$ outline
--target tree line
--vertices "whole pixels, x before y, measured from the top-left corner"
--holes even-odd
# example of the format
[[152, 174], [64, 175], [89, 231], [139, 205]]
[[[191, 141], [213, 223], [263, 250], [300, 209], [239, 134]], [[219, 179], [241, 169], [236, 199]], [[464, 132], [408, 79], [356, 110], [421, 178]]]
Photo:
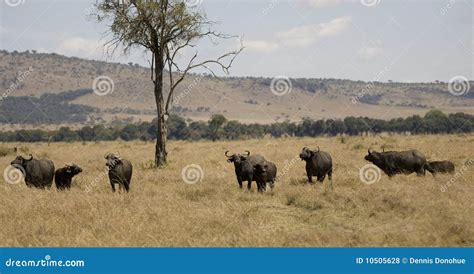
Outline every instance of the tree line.
[[[306, 137], [347, 135], [354, 136], [370, 133], [379, 133], [383, 132], [405, 134], [405, 133], [418, 134], [470, 133], [474, 131], [474, 116], [463, 113], [455, 113], [447, 115], [438, 110], [431, 110], [423, 117], [416, 115], [405, 118], [399, 118], [388, 120], [374, 119], [366, 117], [347, 117], [343, 119], [314, 120], [307, 117], [298, 123], [286, 121], [269, 124], [243, 124], [237, 121], [228, 121], [223, 115], [217, 114], [213, 115], [209, 121], [188, 121], [178, 115], [172, 114], [167, 121], [169, 130], [167, 138], [175, 140], [232, 140], [256, 138], [261, 138], [265, 136], [271, 136], [276, 138], [288, 136]], [[137, 140], [154, 140], [157, 125], [156, 121], [131, 124], [123, 126], [106, 126], [102, 125], [86, 126], [76, 130], [66, 127], [61, 127], [56, 130], [47, 131], [38, 129], [34, 130], [23, 130], [0, 132], [0, 139], [7, 142], [44, 142], [103, 141], [122, 140], [126, 141]]]

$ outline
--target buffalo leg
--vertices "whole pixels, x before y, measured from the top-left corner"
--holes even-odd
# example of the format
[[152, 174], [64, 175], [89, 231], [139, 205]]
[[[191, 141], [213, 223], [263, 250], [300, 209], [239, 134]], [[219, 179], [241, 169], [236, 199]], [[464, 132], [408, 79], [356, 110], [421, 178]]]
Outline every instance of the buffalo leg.
[[[248, 190], [251, 190], [251, 185], [252, 181], [250, 180], [248, 180], [247, 187]], [[258, 188], [258, 183], [257, 186]]]
[[332, 168], [328, 173], [328, 178], [330, 185], [331, 190], [333, 190], [332, 174]]
[[239, 186], [240, 189], [244, 188], [243, 187], [243, 181], [244, 181], [242, 177], [237, 174], [237, 179]]
[[263, 193], [264, 191], [264, 186], [261, 182], [257, 182], [257, 188], [259, 193]]
[[323, 183], [324, 179], [325, 179], [326, 175], [322, 175], [322, 176], [316, 178], [318, 178], [317, 181], [321, 183]]
[[426, 174], [426, 170], [423, 165], [420, 170], [421, 170], [423, 176], [427, 175]]
[[309, 184], [310, 183], [313, 183], [312, 178], [312, 176], [311, 175], [307, 175], [308, 179]]
[[111, 182], [112, 191], [115, 192], [116, 191], [115, 184], [114, 182]]
[[124, 186], [126, 192], [128, 193], [129, 191], [129, 182], [125, 181], [127, 182], [124, 182], [123, 186]]

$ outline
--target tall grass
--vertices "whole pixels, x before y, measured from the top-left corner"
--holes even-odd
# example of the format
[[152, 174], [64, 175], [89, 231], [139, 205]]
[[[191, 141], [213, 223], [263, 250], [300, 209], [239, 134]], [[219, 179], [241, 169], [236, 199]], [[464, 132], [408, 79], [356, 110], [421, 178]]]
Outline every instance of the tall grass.
[[[150, 168], [154, 144], [141, 142], [53, 143], [49, 147], [42, 143], [28, 145], [28, 151], [34, 155], [46, 156], [54, 161], [57, 168], [69, 162], [74, 162], [83, 167], [84, 172], [75, 178], [72, 191], [58, 192], [54, 188], [48, 191], [29, 189], [23, 184], [12, 185], [4, 182], [0, 183], [0, 245], [5, 246], [470, 246], [474, 245], [473, 191], [474, 167], [468, 167], [444, 192], [440, 190], [454, 175], [427, 176], [403, 175], [392, 178], [382, 175], [379, 181], [369, 186], [359, 180], [359, 169], [368, 163], [363, 159], [368, 147], [379, 150], [382, 146], [397, 150], [416, 148], [425, 153], [429, 159], [448, 159], [453, 161], [458, 169], [470, 158], [474, 158], [473, 135], [447, 136], [395, 136], [389, 140], [378, 137], [345, 137], [343, 142], [338, 138], [301, 138], [273, 139], [224, 142], [170, 142], [168, 167], [161, 169]], [[243, 151], [248, 149], [253, 153], [259, 153], [275, 163], [283, 174], [273, 190], [262, 195], [255, 192], [255, 184], [250, 192], [238, 189], [232, 165], [226, 162], [224, 150]], [[327, 183], [308, 185], [305, 181], [304, 163], [296, 157], [303, 146], [318, 147], [332, 154], [334, 164], [333, 191]], [[135, 165], [130, 194], [112, 193], [104, 170], [105, 162], [103, 155], [107, 152], [118, 152]], [[182, 169], [191, 164], [199, 165], [203, 171], [202, 180], [194, 184], [186, 184], [182, 178]], [[15, 155], [0, 156], [0, 167], [6, 167]]]

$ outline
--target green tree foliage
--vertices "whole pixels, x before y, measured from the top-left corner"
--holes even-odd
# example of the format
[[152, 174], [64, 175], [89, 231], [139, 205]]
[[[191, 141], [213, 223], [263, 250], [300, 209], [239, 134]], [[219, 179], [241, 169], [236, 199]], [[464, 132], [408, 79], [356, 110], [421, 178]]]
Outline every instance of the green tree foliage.
[[[151, 55], [150, 67], [153, 86], [153, 92], [157, 109], [157, 124], [155, 134], [156, 138], [155, 157], [155, 166], [161, 166], [166, 164], [167, 158], [166, 142], [169, 135], [168, 124], [170, 103], [176, 88], [184, 79], [191, 70], [201, 67], [209, 71], [213, 74], [212, 67], [215, 66], [227, 73], [232, 64], [234, 59], [243, 49], [242, 47], [238, 50], [226, 53], [214, 59], [199, 60], [198, 53], [192, 54], [189, 60], [176, 60], [181, 56], [183, 51], [193, 49], [197, 42], [204, 38], [208, 38], [215, 42], [220, 38], [226, 39], [231, 38], [211, 29], [215, 23], [207, 19], [205, 15], [200, 10], [189, 8], [185, 1], [179, 0], [135, 0], [123, 1], [97, 0], [95, 17], [100, 22], [105, 22], [109, 23], [110, 37], [107, 44], [112, 53], [121, 46], [124, 53], [128, 54], [131, 48], [140, 47]], [[134, 137], [128, 132], [121, 137], [126, 138]], [[164, 74], [167, 74], [168, 85], [164, 85]]]
[[212, 141], [216, 141], [219, 137], [219, 132], [224, 124], [228, 121], [227, 120], [223, 115], [219, 114], [214, 114], [211, 118], [208, 123], [209, 130], [209, 134]]
[[[320, 120], [304, 119], [299, 123], [288, 122], [274, 123], [269, 125], [255, 124], [243, 124], [237, 121], [228, 121], [223, 115], [214, 115], [208, 122], [196, 121], [188, 121], [177, 115], [171, 115], [167, 121], [169, 130], [168, 138], [176, 140], [194, 140], [207, 139], [212, 140], [223, 139], [234, 140], [238, 139], [261, 138], [267, 135], [277, 138], [287, 136], [335, 136], [343, 134], [352, 135], [358, 135], [370, 132], [375, 133], [381, 132], [423, 134], [466, 133], [474, 132], [474, 116], [463, 113], [456, 113], [447, 115], [437, 110], [429, 111], [424, 117], [416, 115], [410, 117], [387, 120], [373, 119], [365, 117], [347, 117], [343, 120], [336, 119]], [[0, 140], [14, 142], [38, 142], [51, 140], [55, 142], [116, 140], [121, 139], [126, 141], [135, 140], [151, 140], [157, 136], [153, 134], [156, 130], [157, 124], [156, 119], [150, 123], [144, 122], [137, 124], [128, 124], [124, 126], [106, 127], [102, 125], [86, 126], [77, 130], [72, 130], [66, 126], [54, 131], [32, 130], [24, 130], [0, 132]]]

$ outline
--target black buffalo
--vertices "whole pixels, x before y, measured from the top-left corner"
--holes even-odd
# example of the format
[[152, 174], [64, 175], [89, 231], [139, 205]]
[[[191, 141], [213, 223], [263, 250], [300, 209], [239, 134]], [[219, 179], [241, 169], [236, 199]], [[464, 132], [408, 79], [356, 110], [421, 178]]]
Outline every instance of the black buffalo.
[[371, 162], [378, 167], [385, 173], [390, 177], [391, 177], [397, 174], [410, 174], [416, 172], [418, 176], [425, 175], [425, 168], [429, 168], [427, 165], [426, 157], [420, 152], [416, 150], [400, 151], [402, 152], [393, 151], [381, 152], [371, 151], [369, 148], [368, 155], [365, 156], [365, 160]]
[[52, 185], [54, 174], [55, 169], [54, 164], [51, 160], [47, 159], [33, 159], [33, 156], [30, 154], [28, 159], [21, 156], [17, 156], [11, 163], [15, 168], [20, 169], [24, 173], [26, 185], [29, 187], [34, 187], [43, 189], [46, 188], [50, 188]]
[[302, 160], [306, 161], [306, 171], [309, 183], [312, 183], [312, 176], [317, 176], [317, 181], [322, 183], [327, 175], [330, 182], [332, 181], [332, 174], [333, 170], [332, 159], [329, 153], [322, 151], [320, 151], [319, 146], [317, 150], [312, 150], [306, 147], [305, 146], [299, 156]]
[[73, 177], [78, 174], [82, 172], [82, 168], [81, 168], [77, 165], [73, 163], [71, 164], [67, 164], [63, 167], [56, 170], [55, 173], [55, 179], [54, 177], [56, 188], [59, 190], [71, 189], [72, 179]]
[[131, 162], [125, 159], [123, 159], [116, 155], [112, 154], [108, 154], [103, 157], [107, 160], [106, 165], [109, 171], [108, 172], [109, 179], [113, 192], [116, 192], [115, 184], [119, 184], [119, 188], [124, 188], [126, 192], [129, 192], [132, 174], [133, 168]]
[[236, 175], [239, 186], [242, 190], [243, 185], [242, 185], [244, 181], [247, 181], [247, 187], [250, 191], [252, 181], [256, 181], [254, 174], [254, 166], [259, 163], [265, 162], [264, 156], [256, 155], [250, 155], [250, 151], [246, 151], [248, 155], [239, 154], [235, 154], [229, 155], [227, 150], [224, 155], [228, 158], [227, 161], [234, 164], [235, 170]]
[[268, 183], [270, 184], [270, 188], [273, 190], [276, 178], [277, 172], [277, 168], [275, 164], [269, 161], [264, 161], [266, 162], [261, 162], [254, 165], [254, 177], [255, 177], [259, 193], [260, 192], [262, 192], [266, 190], [266, 184]]
[[434, 175], [437, 173], [453, 173], [455, 172], [455, 168], [454, 164], [450, 161], [431, 161], [429, 162], [428, 162], [425, 169], [432, 173]]

